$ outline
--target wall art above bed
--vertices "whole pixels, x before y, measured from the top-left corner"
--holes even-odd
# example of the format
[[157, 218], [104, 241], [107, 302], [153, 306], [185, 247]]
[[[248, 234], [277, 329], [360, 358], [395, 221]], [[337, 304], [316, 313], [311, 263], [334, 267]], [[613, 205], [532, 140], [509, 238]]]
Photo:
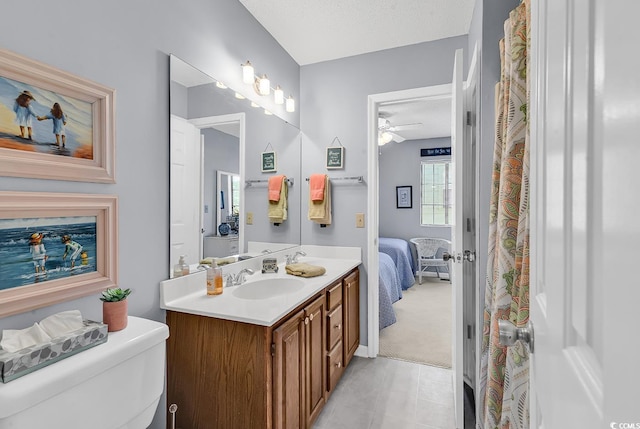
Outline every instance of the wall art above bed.
[[0, 192], [0, 318], [92, 294], [116, 285], [118, 273], [117, 246], [118, 242], [117, 197], [109, 195], [42, 193]]
[[20, 177], [108, 183], [114, 183], [115, 161], [115, 90], [6, 50], [0, 48], [0, 175]]

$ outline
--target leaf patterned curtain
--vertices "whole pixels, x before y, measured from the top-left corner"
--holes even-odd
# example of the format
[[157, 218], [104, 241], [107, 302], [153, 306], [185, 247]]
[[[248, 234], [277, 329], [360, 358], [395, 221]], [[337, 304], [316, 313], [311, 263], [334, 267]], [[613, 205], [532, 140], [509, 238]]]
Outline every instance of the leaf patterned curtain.
[[520, 341], [510, 348], [499, 345], [498, 319], [508, 320], [518, 327], [526, 326], [529, 316], [529, 138], [527, 111], [529, 96], [529, 86], [527, 77], [530, 12], [529, 0], [524, 0], [510, 15], [504, 26], [506, 36], [500, 43], [501, 69], [501, 80], [496, 87], [496, 133], [490, 209], [489, 250], [484, 312], [480, 398], [484, 398], [484, 415], [480, 417], [485, 429], [512, 429], [529, 428], [529, 354], [527, 346]]

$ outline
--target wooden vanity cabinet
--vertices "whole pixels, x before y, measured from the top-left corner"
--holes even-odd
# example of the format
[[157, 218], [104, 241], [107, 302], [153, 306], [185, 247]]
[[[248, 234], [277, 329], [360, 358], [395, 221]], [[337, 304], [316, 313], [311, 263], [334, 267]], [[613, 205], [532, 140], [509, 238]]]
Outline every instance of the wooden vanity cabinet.
[[[344, 370], [347, 340], [357, 344], [358, 314], [353, 319], [344, 308], [353, 308], [353, 275], [357, 268], [344, 278], [321, 291], [270, 327], [167, 310], [167, 321], [170, 331], [167, 347], [167, 404], [177, 404], [176, 429], [310, 429]], [[349, 329], [344, 320], [357, 324]], [[172, 424], [168, 415], [167, 425]]]
[[359, 310], [360, 306], [359, 299], [359, 270], [356, 268], [343, 279], [343, 314], [344, 336], [343, 340], [344, 344], [344, 366], [348, 365], [359, 345]]

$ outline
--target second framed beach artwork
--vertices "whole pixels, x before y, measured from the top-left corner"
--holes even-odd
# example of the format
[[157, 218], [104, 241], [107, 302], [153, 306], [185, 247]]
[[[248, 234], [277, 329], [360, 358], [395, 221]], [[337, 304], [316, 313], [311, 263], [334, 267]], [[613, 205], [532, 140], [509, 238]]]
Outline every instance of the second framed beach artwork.
[[7, 176], [106, 183], [115, 183], [115, 94], [114, 90], [4, 49], [0, 49], [0, 175]]
[[0, 192], [0, 317], [23, 312], [51, 304], [81, 297], [116, 285], [118, 269], [117, 256], [118, 229], [117, 220], [117, 197], [107, 195], [43, 193]]

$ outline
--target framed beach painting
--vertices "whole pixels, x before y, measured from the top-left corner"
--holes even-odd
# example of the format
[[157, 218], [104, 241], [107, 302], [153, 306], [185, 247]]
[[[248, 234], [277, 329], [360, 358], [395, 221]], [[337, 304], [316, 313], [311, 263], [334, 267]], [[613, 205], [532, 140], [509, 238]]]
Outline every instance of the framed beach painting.
[[118, 270], [117, 252], [118, 236], [117, 213], [117, 197], [109, 195], [7, 192], [0, 192], [0, 318], [92, 294], [110, 287], [116, 287]]
[[7, 176], [92, 182], [114, 183], [115, 161], [115, 90], [6, 50], [0, 48], [0, 175]]

